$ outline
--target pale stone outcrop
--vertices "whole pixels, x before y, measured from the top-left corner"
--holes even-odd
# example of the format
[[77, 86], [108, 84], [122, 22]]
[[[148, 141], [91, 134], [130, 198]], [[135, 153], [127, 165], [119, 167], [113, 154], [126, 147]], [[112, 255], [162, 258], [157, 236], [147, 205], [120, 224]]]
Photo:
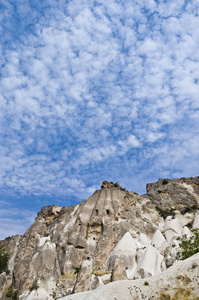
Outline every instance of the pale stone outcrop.
[[77, 293], [85, 290], [89, 290], [91, 289], [91, 285], [92, 281], [91, 282], [92, 274], [92, 258], [88, 257], [88, 259], [84, 261], [83, 262], [81, 266], [80, 274], [76, 276], [79, 277], [77, 282], [74, 288], [74, 292]]
[[152, 242], [150, 240], [145, 234], [141, 233], [139, 239], [139, 241], [142, 246], [147, 246]]
[[59, 216], [61, 209], [61, 207], [57, 205], [48, 205], [50, 206], [42, 207], [40, 213], [39, 211], [38, 216], [41, 216], [45, 219], [46, 223], [46, 224], [50, 224], [52, 222]]
[[117, 258], [116, 258], [114, 262], [114, 266], [112, 272], [111, 281], [125, 280], [128, 279], [126, 272], [126, 267], [124, 265], [123, 261], [121, 259]]
[[197, 215], [196, 216], [193, 223], [193, 229], [194, 229], [198, 228], [199, 230], [199, 214]]
[[[164, 257], [153, 247], [161, 248], [166, 247], [167, 243], [161, 232], [157, 230], [155, 233], [151, 243], [153, 246], [150, 245], [146, 246], [141, 244], [140, 240], [133, 239], [130, 233], [126, 233], [120, 241], [116, 246], [108, 258], [105, 264], [105, 268], [109, 270], [113, 270], [112, 281], [117, 280], [123, 280], [126, 278], [135, 278], [139, 277], [144, 278], [144, 277], [153, 276], [159, 273], [165, 269]], [[119, 276], [119, 269], [121, 274]]]
[[181, 235], [182, 229], [183, 228], [181, 223], [176, 219], [172, 219], [171, 217], [168, 217], [166, 220], [163, 230], [164, 233], [167, 241], [170, 242], [171, 242], [172, 239], [177, 237]]
[[145, 250], [141, 259], [137, 267], [136, 273], [139, 274], [141, 278], [144, 278], [149, 276], [153, 276], [160, 273], [162, 270], [163, 261], [163, 257], [153, 246], [149, 245]]
[[[191, 232], [187, 226], [184, 226], [181, 233], [181, 237], [183, 235], [185, 235], [189, 238], [191, 236]], [[194, 228], [194, 227], [193, 226], [193, 228]]]
[[[20, 300], [45, 299], [59, 298], [69, 294], [96, 288], [114, 280], [134, 279], [140, 277], [154, 276], [173, 264], [176, 259], [176, 254], [179, 248], [179, 242], [176, 238], [184, 234], [189, 234], [193, 224], [197, 227], [197, 203], [199, 194], [197, 185], [198, 177], [191, 179], [183, 179], [162, 181], [148, 186], [148, 194], [141, 196], [133, 192], [128, 192], [117, 183], [109, 182], [103, 182], [101, 189], [96, 191], [91, 197], [79, 204], [71, 207], [48, 206], [42, 208], [33, 224], [23, 236], [12, 237], [0, 242], [4, 246], [10, 257], [9, 266], [11, 272], [9, 285], [6, 277], [6, 286], [11, 286], [15, 292], [17, 290]], [[186, 207], [185, 198], [187, 198], [187, 204], [191, 203], [191, 207]]]
[[6, 295], [5, 286], [6, 288], [6, 273], [4, 272], [0, 274], [0, 299], [4, 300]]
[[55, 299], [53, 297], [53, 286], [52, 288], [52, 294], [49, 294], [49, 292], [47, 292], [45, 288], [38, 288], [31, 291], [31, 292], [27, 290], [28, 291], [24, 291], [24, 292], [20, 297], [19, 295], [19, 300], [23, 300], [21, 299], [28, 300], [35, 300], [40, 299], [47, 300], [51, 300]]
[[116, 246], [113, 251], [108, 258], [105, 264], [105, 268], [108, 270], [113, 270], [115, 265], [117, 265], [116, 261], [118, 260], [119, 261], [124, 265], [124, 268], [131, 269], [135, 268], [136, 264], [135, 258], [136, 254], [137, 247], [136, 242], [132, 237], [130, 233], [128, 231], [122, 238]]
[[156, 249], [160, 250], [166, 248], [166, 247], [168, 244], [162, 233], [158, 230], [155, 231], [157, 232], [155, 232], [151, 242], [151, 245], [155, 247]]
[[102, 279], [101, 277], [100, 279], [100, 277], [93, 274], [92, 273], [91, 280], [91, 290], [93, 290], [97, 288], [102, 285], [104, 285]]
[[[7, 254], [8, 252], [9, 258], [9, 262], [8, 267], [12, 275], [12, 273], [14, 268], [14, 264], [15, 258], [17, 254], [19, 245], [20, 244], [21, 236], [19, 235], [15, 235], [17, 236], [7, 237], [3, 242], [3, 246], [5, 247]], [[1, 244], [1, 240], [0, 242]]]
[[177, 300], [188, 299], [192, 299], [196, 300], [199, 299], [199, 286], [198, 282], [199, 264], [199, 253], [184, 261], [176, 262], [173, 266], [162, 273], [158, 275], [146, 279], [130, 280], [116, 281], [100, 287], [93, 291], [72, 295], [59, 299], [60, 300], [108, 300], [106, 299], [113, 300], [117, 299], [122, 300], [133, 300], [152, 299], [156, 300], [163, 299], [173, 299]]

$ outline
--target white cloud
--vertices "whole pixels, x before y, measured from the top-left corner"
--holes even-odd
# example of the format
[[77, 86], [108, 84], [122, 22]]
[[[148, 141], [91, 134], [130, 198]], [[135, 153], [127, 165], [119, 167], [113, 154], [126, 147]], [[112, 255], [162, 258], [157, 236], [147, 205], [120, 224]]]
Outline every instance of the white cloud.
[[6, 238], [7, 237], [18, 234], [24, 234], [27, 229], [31, 226], [36, 216], [36, 212], [34, 212], [22, 209], [17, 209], [10, 205], [8, 202], [4, 201], [0, 201], [0, 206], [2, 206], [6, 208], [0, 210], [0, 240], [2, 240]]
[[134, 135], [130, 135], [128, 138], [127, 142], [130, 147], [139, 147], [140, 146], [140, 142], [138, 140]]

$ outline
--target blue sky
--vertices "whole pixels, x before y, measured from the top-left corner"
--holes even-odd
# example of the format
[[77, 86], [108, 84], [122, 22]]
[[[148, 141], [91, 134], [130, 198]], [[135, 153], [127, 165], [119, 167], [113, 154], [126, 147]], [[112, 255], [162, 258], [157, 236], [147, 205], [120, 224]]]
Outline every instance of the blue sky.
[[118, 182], [125, 188], [143, 194], [147, 183], [163, 178], [191, 177], [199, 175], [199, 25], [199, 2], [195, 0], [191, 1], [157, 1], [151, 0], [133, 1], [110, 1], [18, 0], [1, 0], [0, 9], [0, 61], [1, 65], [0, 80], [0, 238], [25, 232], [42, 206], [53, 204], [63, 206], [76, 204], [90, 196], [101, 184], [103, 180]]

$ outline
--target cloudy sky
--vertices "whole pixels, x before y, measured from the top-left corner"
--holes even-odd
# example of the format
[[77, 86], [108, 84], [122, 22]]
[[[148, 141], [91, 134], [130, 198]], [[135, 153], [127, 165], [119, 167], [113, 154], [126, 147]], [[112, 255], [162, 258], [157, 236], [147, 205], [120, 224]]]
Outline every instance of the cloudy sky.
[[1, 0], [0, 9], [0, 65], [0, 221], [0, 238], [25, 232], [42, 206], [53, 204], [63, 206], [76, 204], [90, 196], [95, 190], [99, 189], [103, 180], [116, 181], [129, 190], [144, 194], [146, 182], [153, 182], [161, 178], [174, 178], [195, 176], [199, 175], [199, 13], [199, 2], [195, 0], [160, 1], [156, 0], [100, 0], [77, 0], [73, 1], [57, 0]]

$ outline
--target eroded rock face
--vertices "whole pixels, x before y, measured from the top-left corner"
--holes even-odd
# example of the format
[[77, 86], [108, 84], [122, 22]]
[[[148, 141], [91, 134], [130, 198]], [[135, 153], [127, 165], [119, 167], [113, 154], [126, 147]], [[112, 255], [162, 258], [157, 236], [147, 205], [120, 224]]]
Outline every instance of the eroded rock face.
[[6, 273], [4, 272], [5, 273], [1, 273], [0, 276], [0, 299], [5, 299], [6, 295], [5, 286], [6, 288]]
[[92, 279], [91, 281], [92, 273], [92, 260], [89, 256], [88, 259], [82, 262], [80, 273], [77, 277], [78, 279], [74, 288], [74, 292], [77, 293], [82, 291], [83, 290], [90, 290], [91, 288]]
[[134, 299], [138, 300], [147, 299], [152, 299], [156, 300], [163, 299], [179, 300], [186, 299], [198, 299], [199, 291], [198, 279], [199, 265], [199, 253], [184, 261], [180, 261], [176, 263], [170, 268], [164, 272], [156, 276], [150, 277], [145, 279], [131, 280], [116, 281], [104, 286], [102, 286], [93, 291], [81, 293], [73, 295], [68, 296], [60, 299], [61, 300], [91, 300], [95, 299], [106, 300], [108, 299], [113, 300], [117, 299], [124, 300], [130, 300]]
[[172, 210], [178, 210], [183, 214], [187, 212], [193, 211], [199, 208], [199, 177], [192, 178], [183, 178], [171, 180], [169, 179], [161, 179], [154, 183], [148, 183], [146, 187], [147, 191], [147, 195], [149, 195], [151, 200], [163, 213], [168, 211], [168, 213]]
[[48, 205], [50, 206], [42, 207], [40, 213], [39, 211], [37, 215], [43, 217], [43, 219], [45, 219], [47, 225], [48, 225], [52, 222], [59, 216], [61, 209], [61, 207], [56, 205]]
[[111, 281], [125, 280], [128, 279], [126, 272], [126, 269], [122, 261], [118, 258], [114, 261], [113, 271], [112, 272]]
[[[172, 265], [175, 260], [178, 247], [177, 237], [190, 230], [193, 223], [198, 227], [197, 211], [193, 204], [198, 201], [197, 177], [193, 182], [189, 179], [185, 180], [172, 180], [166, 183], [158, 182], [147, 187], [148, 194], [140, 196], [133, 192], [129, 192], [120, 187], [119, 183], [103, 181], [101, 189], [96, 191], [90, 198], [75, 206], [67, 207], [51, 206], [43, 207], [39, 213], [33, 224], [23, 236], [11, 237], [0, 243], [4, 245], [10, 256], [11, 286], [17, 290], [21, 300], [30, 299], [57, 299], [66, 295], [92, 289], [111, 281], [128, 279], [143, 278], [156, 275], [168, 266]], [[173, 190], [179, 191], [181, 185], [181, 193], [190, 196], [187, 203], [192, 203], [190, 211], [185, 213], [185, 205], [184, 196], [177, 200], [173, 196]], [[160, 207], [167, 212], [168, 216], [162, 217]], [[162, 189], [162, 193], [156, 191], [160, 185]], [[169, 204], [173, 209], [168, 211]], [[167, 197], [166, 204], [163, 197]], [[157, 205], [157, 194], [159, 203]]]

